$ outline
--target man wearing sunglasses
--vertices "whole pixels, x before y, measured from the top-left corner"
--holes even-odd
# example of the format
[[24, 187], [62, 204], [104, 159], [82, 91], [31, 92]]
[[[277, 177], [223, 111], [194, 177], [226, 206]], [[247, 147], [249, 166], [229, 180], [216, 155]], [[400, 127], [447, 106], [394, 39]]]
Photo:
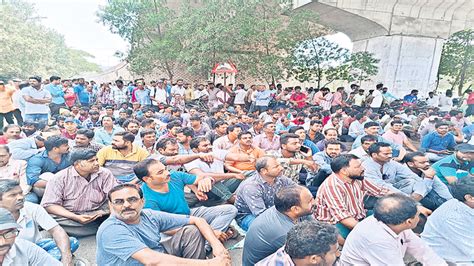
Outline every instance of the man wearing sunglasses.
[[44, 250], [35, 244], [23, 239], [16, 239], [19, 233], [20, 225], [15, 220], [10, 212], [4, 208], [0, 208], [0, 264], [4, 266], [17, 265], [46, 265], [59, 266], [63, 264], [55, 259]]

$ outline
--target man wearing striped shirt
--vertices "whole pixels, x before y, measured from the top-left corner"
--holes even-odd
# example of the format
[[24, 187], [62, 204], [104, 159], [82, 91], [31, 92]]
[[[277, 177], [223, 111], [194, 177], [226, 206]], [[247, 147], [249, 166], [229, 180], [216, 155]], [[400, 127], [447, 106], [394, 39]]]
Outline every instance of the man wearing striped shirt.
[[364, 198], [366, 195], [380, 197], [390, 193], [390, 190], [377, 185], [368, 180], [364, 179], [364, 169], [360, 160], [357, 156], [350, 154], [345, 154], [334, 159], [331, 163], [331, 168], [333, 172], [321, 185], [316, 196], [316, 203], [317, 209], [315, 213], [316, 219], [320, 221], [335, 224], [338, 229], [341, 236], [345, 238], [358, 222], [365, 218], [367, 214], [364, 204]]

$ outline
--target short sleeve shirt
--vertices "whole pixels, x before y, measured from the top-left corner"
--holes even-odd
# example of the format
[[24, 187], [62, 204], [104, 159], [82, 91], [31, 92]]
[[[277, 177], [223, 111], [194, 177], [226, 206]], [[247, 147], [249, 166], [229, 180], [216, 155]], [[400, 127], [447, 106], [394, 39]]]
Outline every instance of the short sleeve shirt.
[[148, 247], [157, 252], [165, 253], [165, 249], [160, 242], [161, 240], [160, 233], [182, 227], [189, 224], [189, 216], [179, 215], [162, 212], [147, 209], [143, 209], [140, 218], [139, 224], [127, 224], [113, 216], [111, 216], [100, 225], [97, 234], [97, 265], [143, 265], [131, 257], [133, 254]]
[[[36, 104], [28, 102], [25, 101], [25, 114], [48, 114], [49, 112], [49, 108], [48, 104]], [[40, 89], [38, 90], [32, 87], [27, 87], [22, 90], [23, 95], [32, 97], [34, 99], [40, 99], [51, 98], [51, 96], [50, 92], [44, 89]]]
[[212, 173], [224, 173], [224, 162], [225, 158], [229, 152], [228, 150], [217, 150], [213, 151], [213, 156], [214, 156], [216, 160], [209, 164], [210, 163], [205, 162], [200, 159], [195, 160], [189, 163], [185, 164], [185, 168], [188, 172], [194, 169], [200, 169], [205, 172]]
[[22, 228], [20, 232], [18, 237], [25, 240], [35, 243], [42, 239], [39, 231], [39, 226], [45, 230], [50, 230], [59, 224], [48, 214], [44, 208], [39, 205], [25, 201], [24, 206], [20, 211], [20, 215], [17, 222]]
[[170, 190], [166, 193], [157, 192], [149, 188], [147, 184], [143, 184], [142, 188], [145, 200], [145, 208], [149, 208], [155, 210], [163, 211], [171, 213], [190, 215], [190, 209], [185, 199], [184, 192], [184, 186], [187, 185], [194, 184], [197, 176], [181, 172], [171, 171], [170, 176], [170, 180], [168, 184]]

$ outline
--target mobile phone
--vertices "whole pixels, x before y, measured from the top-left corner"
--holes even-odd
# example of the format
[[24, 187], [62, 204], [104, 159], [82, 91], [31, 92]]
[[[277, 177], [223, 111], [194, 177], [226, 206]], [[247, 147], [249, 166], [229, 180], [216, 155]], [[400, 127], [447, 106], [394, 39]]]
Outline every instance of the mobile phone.
[[300, 151], [304, 153], [308, 153], [309, 152], [309, 148], [305, 146], [301, 146], [300, 149]]

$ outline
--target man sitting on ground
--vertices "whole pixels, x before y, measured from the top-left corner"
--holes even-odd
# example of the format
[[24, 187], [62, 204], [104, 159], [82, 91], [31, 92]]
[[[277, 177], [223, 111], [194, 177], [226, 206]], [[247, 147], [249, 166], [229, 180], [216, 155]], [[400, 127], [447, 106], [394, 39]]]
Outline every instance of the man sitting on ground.
[[62, 266], [62, 263], [55, 259], [44, 250], [36, 245], [24, 239], [17, 238], [19, 231], [22, 227], [17, 223], [11, 213], [6, 209], [0, 207], [0, 243], [2, 247], [0, 250], [0, 263], [3, 265], [39, 265], [58, 266]]
[[[369, 154], [372, 158], [366, 161], [362, 164], [366, 170], [364, 174], [365, 178], [369, 179], [380, 186], [382, 186], [394, 191], [398, 191], [411, 196], [425, 206], [434, 209], [439, 206], [439, 202], [442, 201], [437, 193], [432, 193], [433, 189], [438, 187], [433, 187], [433, 179], [420, 177], [413, 172], [406, 166], [392, 160], [392, 150], [389, 143], [379, 142], [369, 146]], [[430, 213], [425, 210], [421, 212], [426, 215]]]
[[[230, 265], [230, 257], [227, 250], [215, 236], [213, 231], [203, 218], [166, 213], [143, 208], [145, 203], [141, 189], [131, 184], [122, 184], [110, 190], [108, 196], [109, 206], [112, 214], [100, 227], [97, 234], [97, 265], [129, 265], [134, 264], [157, 265], [209, 265]], [[206, 261], [205, 239], [212, 247], [214, 258]], [[160, 233], [171, 235], [171, 238], [161, 242]]]
[[445, 260], [455, 264], [462, 264], [468, 262], [472, 262], [474, 258], [474, 235], [471, 230], [474, 228], [474, 177], [470, 176], [459, 180], [453, 186], [453, 194], [454, 198], [446, 202], [434, 212], [428, 219], [425, 225], [424, 230], [421, 236], [434, 251]]
[[302, 186], [291, 186], [283, 188], [276, 193], [274, 200], [274, 206], [268, 209], [258, 216], [254, 221], [246, 234], [243, 253], [242, 262], [243, 266], [252, 266], [259, 261], [272, 254], [284, 245], [287, 232], [302, 218], [312, 214], [314, 200], [312, 195], [308, 189]]
[[436, 162], [450, 154], [452, 154], [452, 150], [456, 144], [455, 138], [449, 131], [449, 125], [445, 122], [438, 122], [435, 126], [435, 131], [432, 132], [423, 137], [421, 141], [421, 149], [423, 149], [428, 157], [432, 162]]
[[[45, 249], [49, 254], [58, 260], [62, 261], [64, 265], [69, 265], [72, 261], [72, 254], [78, 247], [78, 241], [74, 238], [70, 239], [64, 230], [52, 217], [48, 215], [44, 208], [36, 204], [24, 201], [22, 190], [17, 181], [11, 180], [0, 180], [0, 207], [10, 211], [18, 224], [22, 227], [18, 236], [20, 238], [32, 242]], [[40, 227], [50, 233], [53, 239], [43, 239], [39, 230]], [[73, 249], [71, 253], [71, 248]]]
[[437, 177], [439, 177], [442, 182], [446, 184], [454, 184], [459, 180], [465, 177], [470, 175], [474, 175], [474, 145], [465, 143], [463, 144], [459, 144], [453, 149], [455, 150], [454, 154], [447, 156], [433, 164], [433, 168], [436, 172]]
[[51, 136], [44, 142], [45, 150], [34, 156], [29, 159], [27, 164], [26, 173], [28, 184], [33, 187], [33, 191], [38, 197], [42, 197], [47, 183], [52, 177], [53, 175], [63, 169], [67, 168], [71, 164], [69, 158], [69, 145], [67, 139], [59, 136]]
[[337, 157], [341, 154], [341, 148], [342, 144], [338, 141], [330, 141], [326, 143], [325, 150], [317, 153], [312, 157], [320, 167], [318, 172], [311, 181], [310, 183], [316, 190], [328, 176], [332, 174], [331, 166], [330, 165], [333, 159]]
[[104, 147], [96, 154], [100, 165], [110, 170], [117, 180], [123, 183], [137, 183], [138, 181], [133, 171], [133, 166], [138, 162], [143, 160], [148, 157], [149, 153], [145, 149], [133, 144], [135, 137], [132, 133], [125, 131], [116, 133], [113, 137], [112, 145]]
[[71, 155], [71, 160], [73, 165], [57, 173], [49, 182], [42, 200], [41, 204], [58, 222], [70, 234], [76, 236], [86, 236], [95, 234], [101, 222], [110, 212], [106, 203], [106, 195], [118, 182], [109, 170], [99, 166], [96, 152], [92, 150], [83, 149], [75, 151]]
[[331, 163], [331, 168], [333, 172], [322, 184], [317, 192], [316, 201], [316, 210], [315, 215], [317, 220], [334, 224], [335, 223], [341, 237], [346, 238], [350, 231], [362, 220], [366, 217], [367, 213], [364, 204], [364, 197], [368, 195], [378, 197], [388, 194], [391, 190], [379, 186], [364, 178], [364, 168], [360, 160], [355, 155], [349, 154], [345, 154], [334, 159]]
[[444, 260], [434, 253], [432, 249], [425, 243], [411, 230], [418, 226], [420, 211], [415, 200], [401, 194], [392, 194], [379, 199], [375, 204], [374, 209], [374, 215], [369, 217], [358, 223], [346, 239], [342, 252], [341, 261], [342, 265], [384, 265], [388, 263], [391, 265], [405, 265], [404, 259], [405, 253], [414, 256], [416, 260], [424, 265], [447, 265]]
[[286, 265], [290, 266], [321, 265], [334, 265], [340, 253], [338, 247], [336, 230], [334, 226], [316, 221], [306, 221], [296, 224], [288, 233], [286, 239], [286, 244], [276, 252], [254, 265], [257, 266], [265, 266]]
[[81, 129], [79, 130], [78, 130], [74, 141], [71, 146], [71, 152], [72, 152], [79, 149], [91, 149], [97, 152], [102, 148], [105, 147], [101, 144], [95, 143], [93, 140], [95, 135], [93, 130], [87, 129]]
[[237, 222], [241, 228], [247, 231], [254, 219], [267, 209], [273, 206], [275, 194], [283, 187], [290, 185], [296, 185], [296, 183], [287, 177], [282, 176], [283, 168], [275, 157], [264, 156], [256, 161], [256, 173], [242, 182], [236, 192], [236, 200], [234, 205], [237, 207], [238, 211]]
[[377, 142], [377, 137], [370, 135], [366, 135], [361, 138], [361, 146], [357, 148], [350, 151], [349, 153], [355, 155], [363, 162], [371, 158], [369, 154], [368, 155], [368, 150], [371, 145]]
[[190, 209], [186, 201], [184, 194], [184, 187], [187, 185], [197, 185], [200, 192], [209, 192], [216, 179], [203, 175], [194, 175], [183, 172], [171, 171], [171, 174], [160, 161], [150, 158], [136, 164], [134, 171], [137, 177], [144, 183], [142, 186], [145, 202], [145, 207], [174, 214], [190, 215], [203, 218], [209, 223], [215, 232], [216, 236], [222, 241], [224, 241], [235, 232], [228, 232], [228, 227], [237, 214], [237, 210], [233, 205], [227, 204], [211, 207], [199, 207]]
[[[235, 195], [233, 194], [241, 182], [246, 177], [242, 174], [230, 173], [224, 173], [224, 160], [230, 160], [240, 162], [252, 163], [255, 164], [255, 158], [253, 158], [247, 154], [232, 153], [230, 150], [220, 150], [212, 151], [212, 147], [208, 139], [202, 136], [193, 139], [190, 144], [193, 153], [212, 153], [214, 157], [212, 164], [199, 159], [195, 160], [186, 164], [185, 169], [190, 173], [196, 175], [205, 175], [214, 178], [216, 182], [212, 185], [211, 194], [217, 196], [218, 200], [226, 201], [232, 205], [235, 201]], [[191, 186], [199, 200], [203, 201], [207, 200], [207, 195], [199, 192], [195, 186]], [[191, 195], [187, 195], [188, 204], [192, 199]]]

